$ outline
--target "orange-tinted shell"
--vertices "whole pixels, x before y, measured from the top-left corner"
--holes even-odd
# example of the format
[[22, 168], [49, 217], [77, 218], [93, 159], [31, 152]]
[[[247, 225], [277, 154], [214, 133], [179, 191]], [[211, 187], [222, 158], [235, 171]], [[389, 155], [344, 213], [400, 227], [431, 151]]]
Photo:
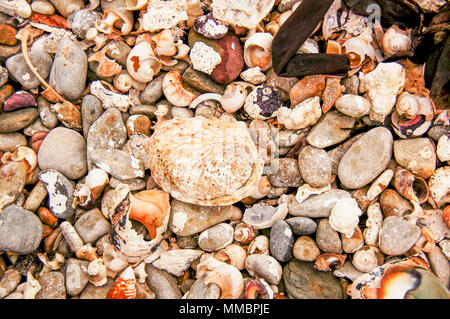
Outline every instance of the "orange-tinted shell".
[[123, 272], [116, 280], [114, 284], [108, 292], [106, 299], [135, 299], [136, 295], [136, 281], [135, 277], [134, 272], [131, 266], [128, 266]]

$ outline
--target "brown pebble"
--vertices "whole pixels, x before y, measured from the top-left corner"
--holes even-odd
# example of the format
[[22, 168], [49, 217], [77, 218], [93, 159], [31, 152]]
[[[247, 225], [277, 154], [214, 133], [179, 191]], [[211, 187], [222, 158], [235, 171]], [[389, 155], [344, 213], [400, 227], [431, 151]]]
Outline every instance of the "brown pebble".
[[0, 23], [0, 44], [8, 45], [12, 46], [16, 44], [18, 40], [16, 37], [17, 31], [16, 29], [11, 26], [7, 24], [2, 23], [1, 25]]
[[43, 239], [50, 235], [53, 231], [53, 230], [50, 226], [46, 225], [42, 225], [42, 230], [43, 228], [42, 235], [42, 239]]
[[41, 131], [42, 132], [37, 132], [32, 135], [31, 141], [31, 145], [32, 149], [36, 152], [38, 152], [39, 149], [46, 136], [47, 136], [49, 132]]
[[308, 98], [316, 96], [321, 96], [325, 88], [325, 81], [326, 77], [323, 75], [314, 75], [310, 76], [306, 76], [295, 84], [295, 85], [291, 87], [289, 94], [291, 101], [291, 105], [295, 106]]
[[138, 114], [137, 115], [133, 115], [128, 118], [126, 122], [126, 125], [128, 136], [131, 136], [132, 134], [139, 133], [149, 136], [150, 135], [151, 121], [146, 115]]
[[38, 215], [42, 222], [47, 225], [51, 227], [56, 227], [58, 223], [58, 218], [57, 218], [51, 213], [49, 209], [44, 207], [40, 207], [38, 210]]

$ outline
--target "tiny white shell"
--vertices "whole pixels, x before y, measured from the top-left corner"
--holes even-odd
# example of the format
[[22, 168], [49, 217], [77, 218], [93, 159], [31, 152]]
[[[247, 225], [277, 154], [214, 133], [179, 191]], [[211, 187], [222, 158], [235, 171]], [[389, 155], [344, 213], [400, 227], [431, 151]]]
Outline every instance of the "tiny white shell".
[[277, 111], [277, 118], [279, 123], [284, 125], [288, 129], [295, 130], [305, 128], [316, 123], [322, 115], [322, 110], [320, 104], [320, 97], [316, 96], [307, 99], [298, 104], [292, 109], [285, 107], [280, 107]]
[[137, 81], [146, 83], [152, 80], [154, 76], [160, 72], [162, 65], [158, 58], [154, 54], [154, 52], [150, 43], [146, 41], [141, 41], [132, 48], [127, 57], [127, 63], [126, 61], [127, 70], [131, 77]]
[[356, 199], [352, 198], [343, 198], [338, 200], [333, 208], [329, 217], [329, 222], [331, 227], [335, 230], [344, 234], [348, 238], [352, 237], [355, 229], [359, 222], [359, 217], [362, 213], [361, 209], [358, 206]]

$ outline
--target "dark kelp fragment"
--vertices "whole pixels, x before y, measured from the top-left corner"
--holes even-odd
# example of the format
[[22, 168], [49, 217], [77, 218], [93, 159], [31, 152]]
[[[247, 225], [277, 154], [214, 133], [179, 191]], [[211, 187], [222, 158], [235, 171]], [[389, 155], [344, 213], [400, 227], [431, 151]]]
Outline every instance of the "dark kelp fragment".
[[437, 109], [445, 109], [449, 107], [448, 94], [450, 83], [450, 58], [449, 54], [450, 50], [450, 36], [447, 37], [443, 46], [440, 57], [439, 57], [432, 81], [430, 90], [431, 92], [430, 96], [433, 100]]
[[[344, 73], [350, 69], [349, 64], [345, 55], [326, 54], [295, 54], [301, 46], [312, 34], [332, 4], [334, 0], [325, 0], [321, 1], [309, 0], [304, 0], [282, 26], [274, 38], [272, 45], [272, 52], [273, 66], [275, 73], [279, 76], [284, 76], [288, 77], [295, 76], [299, 77], [316, 74], [340, 74]], [[301, 29], [299, 32], [293, 31]]]

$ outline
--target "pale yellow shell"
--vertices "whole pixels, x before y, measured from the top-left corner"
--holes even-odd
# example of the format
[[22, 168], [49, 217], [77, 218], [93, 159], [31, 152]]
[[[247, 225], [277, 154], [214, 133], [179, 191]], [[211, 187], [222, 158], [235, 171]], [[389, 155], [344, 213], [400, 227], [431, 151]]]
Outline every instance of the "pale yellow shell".
[[191, 119], [176, 118], [161, 122], [156, 126], [153, 134], [149, 140], [148, 148], [149, 156], [149, 165], [154, 181], [164, 190], [180, 201], [205, 206], [222, 206], [232, 204], [252, 194], [259, 182], [264, 164], [246, 128], [238, 123], [199, 116]]

